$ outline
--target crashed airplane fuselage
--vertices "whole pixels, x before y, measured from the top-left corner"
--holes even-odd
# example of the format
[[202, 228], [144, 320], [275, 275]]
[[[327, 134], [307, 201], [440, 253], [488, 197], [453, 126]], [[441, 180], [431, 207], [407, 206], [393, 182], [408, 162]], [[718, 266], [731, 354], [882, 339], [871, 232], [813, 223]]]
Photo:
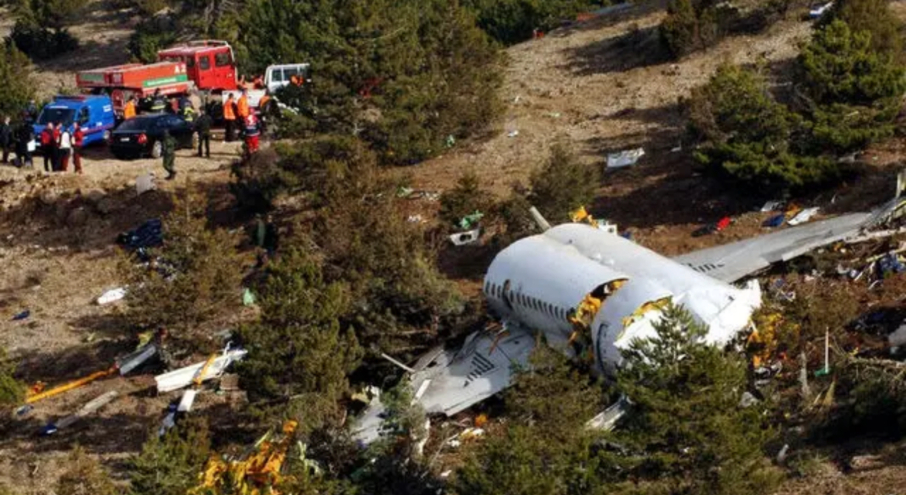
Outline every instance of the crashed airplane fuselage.
[[[535, 218], [545, 231], [514, 243], [496, 255], [484, 278], [483, 291], [492, 312], [503, 321], [503, 330], [496, 333], [478, 332], [469, 336], [459, 350], [436, 349], [419, 360], [409, 378], [417, 400], [429, 414], [454, 415], [508, 387], [517, 368], [526, 366], [541, 333], [548, 343], [577, 358], [593, 360], [595, 369], [610, 374], [621, 365], [622, 351], [635, 339], [653, 337], [662, 309], [669, 303], [682, 305], [707, 329], [706, 340], [718, 346], [729, 342], [750, 325], [751, 314], [761, 303], [761, 292], [756, 280], [740, 288], [731, 284], [777, 262], [786, 261], [814, 249], [859, 235], [898, 214], [903, 202], [899, 197], [906, 177], [898, 179], [896, 199], [872, 212], [844, 215], [750, 239], [690, 253], [670, 259], [626, 239], [587, 224], [571, 223], [550, 228], [542, 218]], [[354, 434], [365, 443], [378, 437], [380, 404], [353, 427]]]

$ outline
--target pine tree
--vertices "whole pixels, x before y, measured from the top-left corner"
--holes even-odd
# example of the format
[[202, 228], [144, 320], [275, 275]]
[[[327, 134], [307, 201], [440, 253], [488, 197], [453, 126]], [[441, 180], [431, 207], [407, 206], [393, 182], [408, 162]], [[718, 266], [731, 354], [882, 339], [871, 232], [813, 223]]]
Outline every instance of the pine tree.
[[600, 179], [599, 170], [595, 167], [581, 162], [565, 143], [557, 143], [551, 147], [549, 158], [543, 166], [533, 172], [530, 178], [530, 192], [527, 198], [530, 204], [534, 206], [548, 219], [556, 223], [568, 220], [572, 212], [583, 206], [589, 206], [596, 195]]
[[446, 224], [450, 226], [458, 226], [462, 218], [477, 211], [488, 213], [493, 201], [488, 192], [482, 188], [480, 178], [472, 170], [460, 176], [456, 184], [452, 189], [444, 191], [440, 198], [439, 218]]
[[603, 392], [572, 368], [567, 358], [558, 351], [539, 345], [530, 361], [530, 368], [520, 372], [504, 397], [508, 421], [504, 432], [485, 440], [471, 452], [456, 478], [454, 490], [461, 495], [545, 495], [581, 493], [592, 493], [606, 484], [615, 473], [605, 459], [596, 455], [593, 446], [601, 437], [600, 433], [585, 429], [585, 423], [597, 413], [603, 401]]
[[36, 85], [32, 75], [30, 60], [12, 44], [7, 43], [0, 47], [0, 87], [5, 88], [0, 94], [0, 114], [12, 117], [17, 117], [21, 115], [28, 101], [34, 98], [34, 89]]
[[176, 201], [174, 208], [164, 219], [163, 246], [148, 250], [151, 261], [148, 265], [135, 264], [131, 258], [123, 261], [123, 269], [130, 282], [126, 297], [129, 307], [129, 315], [133, 322], [140, 327], [155, 329], [165, 327], [175, 339], [191, 338], [190, 332], [195, 326], [222, 312], [223, 308], [236, 306], [239, 302], [241, 276], [241, 262], [234, 248], [234, 241], [225, 230], [207, 228], [203, 210], [199, 200], [190, 193], [188, 197]]
[[903, 41], [901, 33], [902, 23], [894, 13], [889, 9], [890, 4], [889, 0], [837, 0], [822, 21], [822, 25], [826, 25], [838, 20], [843, 21], [855, 32], [870, 32], [872, 51], [880, 54], [902, 58]]
[[804, 76], [804, 86], [810, 100], [808, 108], [811, 122], [811, 141], [807, 146], [819, 151], [828, 149], [842, 152], [861, 148], [874, 141], [892, 135], [901, 97], [906, 88], [903, 66], [898, 63], [892, 54], [873, 48], [871, 31], [855, 31], [842, 20], [836, 20], [816, 31], [812, 40], [802, 51], [799, 60]]
[[639, 456], [627, 464], [633, 468], [630, 476], [656, 483], [673, 493], [761, 494], [770, 492], [778, 477], [764, 457], [764, 448], [773, 435], [768, 425], [764, 403], [742, 408], [739, 402], [747, 384], [745, 363], [740, 356], [726, 353], [705, 342], [706, 327], [694, 321], [690, 313], [681, 307], [669, 306], [655, 327], [657, 334], [654, 338], [635, 341], [624, 354], [625, 365], [618, 375], [618, 387], [633, 405], [631, 411], [616, 438]]
[[350, 301], [347, 288], [339, 283], [329, 283], [324, 280], [319, 263], [301, 247], [293, 246], [283, 253], [278, 261], [269, 266], [266, 279], [259, 293], [260, 321], [240, 328], [241, 341], [250, 354], [238, 367], [243, 386], [253, 400], [270, 399], [292, 399], [303, 434], [323, 424], [337, 420], [342, 415], [338, 403], [348, 388], [347, 375], [356, 368], [361, 355], [353, 330], [340, 324], [339, 317], [347, 311]]
[[160, 438], [154, 431], [142, 447], [142, 452], [130, 460], [128, 468], [128, 477], [131, 483], [131, 495], [185, 495], [188, 490], [198, 484], [199, 476], [210, 453], [210, 440], [206, 421], [189, 416]]

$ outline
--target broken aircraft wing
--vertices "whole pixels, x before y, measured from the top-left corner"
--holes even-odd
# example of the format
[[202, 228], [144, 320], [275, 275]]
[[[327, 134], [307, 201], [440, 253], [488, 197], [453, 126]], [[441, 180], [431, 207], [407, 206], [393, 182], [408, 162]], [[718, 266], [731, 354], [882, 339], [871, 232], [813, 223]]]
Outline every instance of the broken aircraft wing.
[[429, 414], [441, 413], [450, 416], [502, 391], [510, 385], [512, 377], [516, 370], [527, 366], [529, 357], [535, 346], [535, 337], [529, 332], [516, 325], [507, 325], [507, 329], [496, 335], [480, 332], [470, 335], [461, 349], [444, 351], [424, 368], [411, 376], [412, 388], [421, 392], [419, 401]]
[[699, 272], [724, 282], [731, 283], [766, 268], [775, 263], [787, 261], [824, 246], [858, 235], [862, 230], [875, 224], [879, 216], [878, 212], [873, 213], [853, 213], [787, 229], [753, 238], [697, 251], [673, 258], [677, 262], [684, 264]]

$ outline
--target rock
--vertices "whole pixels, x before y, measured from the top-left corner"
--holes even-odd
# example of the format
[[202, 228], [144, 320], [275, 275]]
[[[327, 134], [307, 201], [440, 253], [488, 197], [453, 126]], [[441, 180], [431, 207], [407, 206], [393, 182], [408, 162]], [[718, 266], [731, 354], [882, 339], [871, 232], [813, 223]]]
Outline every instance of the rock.
[[39, 195], [40, 201], [46, 205], [52, 205], [58, 201], [59, 197], [59, 192], [52, 188], [48, 188], [41, 191]]
[[96, 203], [95, 207], [99, 213], [106, 215], [118, 209], [119, 205], [114, 199], [109, 197], [105, 197]]
[[94, 188], [82, 193], [82, 197], [87, 201], [93, 205], [97, 205], [101, 201], [107, 196], [107, 192], [102, 189], [98, 188]]
[[89, 215], [87, 210], [83, 206], [75, 209], [70, 212], [67, 218], [67, 223], [71, 226], [83, 226], [87, 222]]

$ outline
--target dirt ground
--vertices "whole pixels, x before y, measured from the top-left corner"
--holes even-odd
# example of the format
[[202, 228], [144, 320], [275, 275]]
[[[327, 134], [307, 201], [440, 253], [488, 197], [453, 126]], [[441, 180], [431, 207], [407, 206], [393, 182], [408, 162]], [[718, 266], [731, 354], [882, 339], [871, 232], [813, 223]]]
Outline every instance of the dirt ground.
[[[441, 191], [450, 187], [464, 170], [474, 170], [497, 195], [505, 195], [514, 181], [525, 181], [531, 170], [546, 158], [550, 144], [563, 139], [586, 161], [603, 167], [607, 153], [641, 146], [647, 153], [635, 167], [606, 172], [593, 212], [631, 232], [635, 241], [669, 255], [761, 234], [765, 214], [754, 211], [768, 198], [726, 187], [695, 169], [688, 151], [671, 151], [680, 144], [683, 121], [680, 102], [694, 87], [705, 82], [721, 62], [762, 63], [772, 74], [787, 71], [799, 41], [807, 39], [811, 25], [792, 18], [759, 35], [732, 37], [711, 50], [676, 63], [665, 62], [657, 49], [657, 26], [664, 15], [661, 2], [565, 28], [507, 50], [508, 64], [503, 92], [507, 102], [506, 115], [487, 136], [463, 142], [443, 156], [397, 172], [412, 176], [413, 187]], [[42, 173], [0, 166], [0, 345], [21, 362], [22, 379], [56, 384], [108, 367], [115, 357], [131, 350], [135, 343], [125, 337], [119, 305], [97, 306], [93, 299], [118, 285], [116, 235], [170, 209], [167, 193], [193, 184], [212, 200], [213, 213], [229, 218], [229, 162], [238, 155], [238, 146], [214, 142], [212, 160], [193, 158], [187, 150], [177, 153], [178, 180], [157, 182], [160, 190], [136, 195], [135, 178], [150, 171], [164, 176], [159, 160], [116, 161], [102, 149], [88, 151], [84, 176]], [[78, 443], [121, 477], [124, 459], [137, 451], [173, 396], [155, 396], [151, 369], [129, 377], [109, 378], [63, 396], [39, 403], [29, 415], [0, 424], [0, 482], [14, 486], [24, 495], [49, 494], [58, 474], [56, 462]], [[814, 474], [787, 482], [780, 494], [826, 493], [832, 495], [901, 493], [906, 474], [902, 467], [903, 447], [867, 444], [846, 451], [859, 460], [844, 471], [832, 458], [816, 460]], [[72, 70], [126, 62], [125, 47], [133, 20], [101, 0], [87, 3], [86, 22], [72, 28], [84, 45], [75, 54], [38, 65], [43, 95], [72, 84]], [[805, 206], [819, 205], [828, 213], [865, 210], [893, 194], [895, 166], [903, 156], [904, 141], [895, 138], [865, 154], [858, 178], [835, 190], [796, 200]], [[68, 415], [86, 401], [113, 388], [121, 398], [75, 428], [41, 439], [35, 432], [50, 419]], [[695, 228], [731, 215], [735, 224], [718, 235], [692, 238]], [[200, 395], [201, 407], [230, 409], [229, 400], [210, 393]], [[417, 200], [406, 213], [430, 216], [437, 203]], [[12, 316], [26, 309], [32, 313], [25, 321], [11, 321]], [[474, 290], [475, 280], [463, 275], [460, 284]], [[6, 15], [1, 15], [0, 34], [11, 26]]]

